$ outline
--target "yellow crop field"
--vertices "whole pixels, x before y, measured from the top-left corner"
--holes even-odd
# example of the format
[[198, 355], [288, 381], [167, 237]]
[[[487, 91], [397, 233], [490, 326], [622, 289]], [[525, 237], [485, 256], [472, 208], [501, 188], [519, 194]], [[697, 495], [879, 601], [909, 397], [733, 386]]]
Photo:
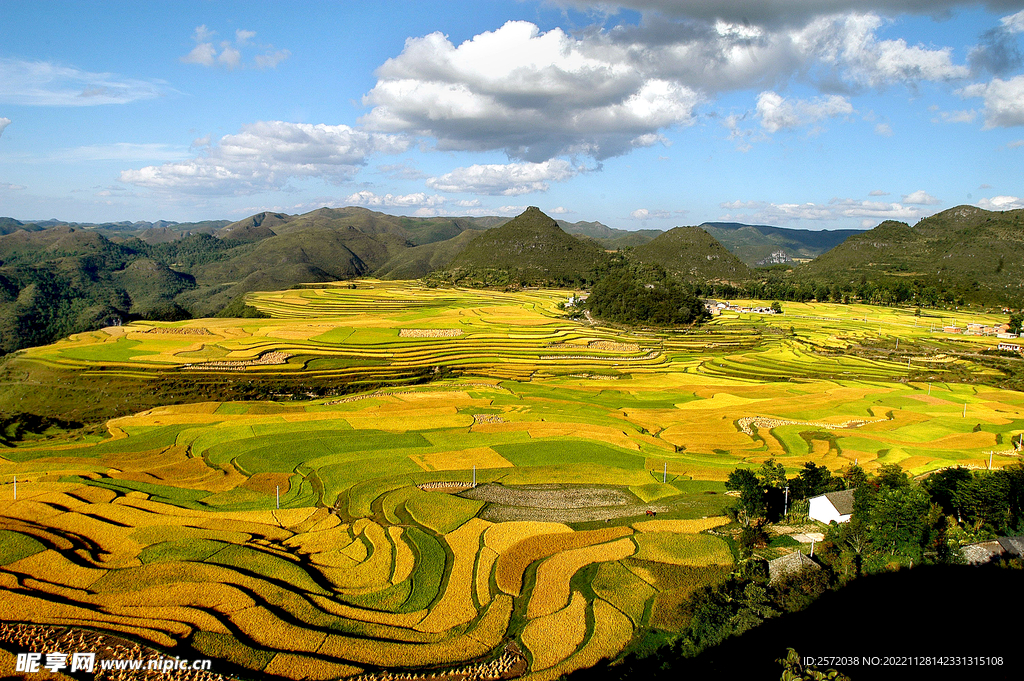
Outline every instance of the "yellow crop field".
[[527, 538], [538, 535], [564, 533], [571, 531], [569, 527], [561, 523], [530, 521], [513, 521], [496, 524], [489, 528], [485, 533], [484, 539], [487, 546], [497, 553], [504, 553], [514, 545]]
[[638, 548], [636, 555], [638, 559], [670, 564], [690, 566], [725, 565], [732, 564], [733, 558], [728, 546], [723, 539], [705, 534], [680, 534], [672, 532], [647, 532], [639, 534], [635, 537]]
[[[130, 633], [172, 649], [188, 640], [248, 669], [295, 678], [343, 677], [368, 667], [442, 673], [465, 661], [489, 658], [511, 637], [528, 649], [536, 678], [552, 678], [623, 650], [637, 628], [679, 629], [679, 608], [695, 588], [721, 580], [733, 565], [726, 541], [705, 532], [726, 524], [724, 481], [736, 466], [755, 467], [774, 455], [791, 476], [808, 461], [838, 472], [856, 461], [870, 472], [896, 461], [916, 475], [955, 465], [1005, 466], [1019, 459], [1010, 442], [1024, 434], [1024, 396], [995, 387], [993, 369], [970, 359], [995, 339], [932, 333], [909, 310], [791, 303], [782, 322], [750, 314], [719, 316], [698, 331], [613, 329], [564, 317], [562, 290], [509, 291], [429, 288], [415, 282], [361, 281], [250, 295], [245, 300], [269, 318], [138, 322], [24, 350], [7, 361], [31, 380], [11, 384], [12, 404], [39, 405], [43, 391], [69, 401], [93, 400], [82, 379], [116, 393], [121, 381], [140, 411], [65, 434], [57, 428], [0, 450], [1, 619], [21, 619]], [[230, 637], [236, 627], [259, 641], [260, 649]], [[181, 387], [193, 383], [209, 392], [196, 396]], [[235, 388], [247, 401], [227, 401]], [[478, 486], [465, 485], [475, 466]]]
[[[522, 585], [522, 576], [529, 564], [537, 560], [562, 552], [598, 544], [631, 534], [631, 529], [627, 527], [611, 527], [606, 529], [551, 535], [531, 536], [517, 543], [499, 556], [495, 568], [495, 578], [499, 589], [510, 595], [519, 595]], [[630, 541], [630, 552], [634, 549]]]
[[478, 614], [473, 602], [474, 578], [474, 569], [481, 535], [492, 524], [474, 517], [456, 530], [445, 535], [444, 539], [454, 555], [454, 561], [448, 574], [447, 588], [439, 601], [433, 604], [429, 614], [415, 627], [419, 630], [429, 632], [442, 632], [474, 619]]
[[514, 465], [489, 447], [481, 447], [470, 449], [409, 456], [412, 461], [426, 471], [447, 470], [469, 470], [475, 467], [481, 470], [492, 468], [510, 468]]
[[533, 661], [532, 670], [537, 671], [549, 668], [569, 657], [583, 643], [586, 633], [586, 616], [587, 600], [578, 592], [574, 592], [569, 603], [565, 608], [546, 616], [531, 620], [524, 629], [521, 635], [522, 641], [530, 652]]
[[566, 605], [569, 598], [569, 582], [573, 574], [583, 567], [592, 563], [620, 560], [631, 555], [637, 550], [631, 539], [625, 537], [616, 541], [575, 549], [564, 550], [541, 563], [537, 570], [536, 581], [527, 610], [527, 616], [530, 620], [553, 613]]
[[640, 532], [669, 532], [689, 534], [701, 532], [728, 524], [730, 520], [723, 516], [686, 520], [654, 519], [633, 523], [632, 527]]
[[578, 652], [565, 661], [531, 676], [539, 681], [548, 681], [576, 670], [593, 666], [603, 658], [612, 657], [622, 650], [632, 637], [634, 630], [629, 619], [612, 605], [601, 599], [595, 599], [593, 603], [595, 626], [594, 632]]

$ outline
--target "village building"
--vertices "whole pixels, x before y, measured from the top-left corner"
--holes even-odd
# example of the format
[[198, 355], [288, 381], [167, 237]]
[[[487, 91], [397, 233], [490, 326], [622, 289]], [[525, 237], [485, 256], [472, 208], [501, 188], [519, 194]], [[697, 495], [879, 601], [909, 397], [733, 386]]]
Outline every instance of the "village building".
[[788, 576], [796, 574], [806, 569], [820, 569], [820, 567], [816, 562], [798, 550], [791, 553], [772, 560], [768, 561], [769, 583], [773, 584], [782, 579]]
[[849, 521], [853, 511], [854, 489], [835, 492], [830, 492], [810, 499], [808, 515], [810, 519], [819, 521], [826, 524], [832, 522], [843, 523]]
[[1024, 346], [1014, 343], [1001, 342], [997, 345], [999, 350], [1015, 352], [1019, 353], [1024, 352]]
[[981, 542], [964, 546], [961, 550], [965, 560], [968, 564], [977, 565], [984, 564], [1000, 557], [1011, 558], [1019, 558], [1024, 557], [1024, 537], [1018, 536], [1016, 537], [999, 537], [993, 540]]

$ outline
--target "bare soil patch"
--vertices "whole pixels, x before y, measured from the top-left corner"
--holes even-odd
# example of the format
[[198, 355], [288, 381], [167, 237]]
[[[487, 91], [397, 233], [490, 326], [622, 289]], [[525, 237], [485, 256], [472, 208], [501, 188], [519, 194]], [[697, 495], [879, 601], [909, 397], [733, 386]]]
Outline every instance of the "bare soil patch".
[[641, 503], [632, 493], [620, 488], [579, 485], [552, 484], [511, 487], [495, 484], [485, 484], [458, 494], [463, 497], [488, 502], [477, 517], [493, 522], [517, 521], [521, 520], [572, 523], [617, 519], [645, 515], [647, 511], [662, 512], [669, 511], [671, 506]]

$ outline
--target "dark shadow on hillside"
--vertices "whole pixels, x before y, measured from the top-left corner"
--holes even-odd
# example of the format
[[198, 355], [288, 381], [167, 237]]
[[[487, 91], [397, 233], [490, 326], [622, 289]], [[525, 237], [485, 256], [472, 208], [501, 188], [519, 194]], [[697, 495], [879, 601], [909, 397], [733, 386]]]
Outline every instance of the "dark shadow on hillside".
[[[1019, 598], [1024, 590], [1024, 571], [992, 567], [928, 566], [892, 573], [864, 577], [836, 592], [827, 593], [806, 610], [781, 616], [722, 644], [693, 659], [657, 659], [653, 656], [626, 662], [627, 667], [602, 665], [570, 676], [572, 680], [616, 678], [661, 679], [780, 679], [782, 668], [777, 662], [791, 646], [803, 656], [856, 657], [858, 664], [826, 665], [818, 669], [836, 668], [855, 681], [926, 679], [1019, 679], [1024, 658], [1024, 643], [1021, 639]], [[1002, 665], [980, 666], [975, 659], [947, 666], [911, 664], [908, 656], [1002, 657]], [[864, 658], [878, 658], [877, 664], [865, 664]]]

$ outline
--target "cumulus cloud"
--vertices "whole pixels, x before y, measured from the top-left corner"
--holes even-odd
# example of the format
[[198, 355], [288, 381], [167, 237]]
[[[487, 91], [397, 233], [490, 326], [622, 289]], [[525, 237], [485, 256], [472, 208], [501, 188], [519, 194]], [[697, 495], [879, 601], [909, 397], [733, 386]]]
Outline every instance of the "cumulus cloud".
[[960, 91], [962, 96], [969, 98], [979, 97], [984, 99], [985, 128], [1004, 127], [1010, 127], [1024, 125], [1024, 75], [1018, 75], [1008, 80], [994, 79], [988, 83], [971, 84]]
[[[217, 34], [205, 25], [199, 25], [192, 34], [196, 45], [189, 53], [179, 58], [181, 62], [208, 67], [221, 66], [229, 70], [233, 70], [244, 66], [242, 49], [254, 47], [252, 41], [257, 32], [244, 29], [236, 29], [234, 44], [230, 41], [222, 41], [219, 46], [220, 52], [211, 39]], [[252, 65], [260, 69], [274, 68], [292, 54], [287, 50], [275, 50], [272, 45], [254, 46], [263, 51], [253, 57]]]
[[665, 210], [641, 208], [633, 211], [630, 214], [630, 218], [641, 221], [646, 221], [650, 219], [668, 219], [672, 217], [672, 212]]
[[184, 151], [171, 145], [159, 143], [114, 143], [101, 145], [90, 145], [60, 150], [59, 158], [63, 160], [92, 162], [94, 161], [178, 160], [186, 155]]
[[773, 203], [753, 201], [736, 201], [719, 204], [721, 207], [731, 210], [753, 210], [751, 214], [728, 214], [721, 219], [738, 219], [763, 221], [769, 224], [790, 222], [799, 220], [818, 221], [833, 221], [852, 218], [863, 218], [867, 222], [891, 219], [907, 221], [924, 216], [921, 209], [905, 204], [851, 199], [834, 198], [824, 204], [810, 202], [801, 204], [789, 203]]
[[11, 119], [4, 117], [0, 117], [0, 138], [7, 126], [12, 122]]
[[907, 195], [903, 195], [902, 200], [903, 204], [916, 205], [936, 205], [942, 203], [942, 201], [923, 190], [919, 190]]
[[576, 212], [566, 208], [562, 206], [559, 206], [546, 211], [550, 214], [570, 214]]
[[944, 123], [971, 123], [976, 119], [978, 112], [972, 109], [972, 110], [939, 111], [937, 117], [930, 119], [935, 123], [943, 122]]
[[[557, 4], [585, 9], [599, 8], [605, 11], [614, 12], [620, 9], [631, 9], [646, 13], [658, 13], [670, 16], [691, 18], [712, 21], [718, 19], [740, 23], [747, 21], [757, 24], [788, 24], [802, 22], [812, 17], [853, 11], [860, 12], [874, 11], [897, 14], [907, 13], [937, 16], [959, 6], [971, 6], [979, 4], [976, 0], [733, 0], [714, 2], [703, 0], [593, 0], [556, 0]], [[995, 9], [1004, 9], [1019, 5], [1011, 0], [989, 0], [983, 4]]]
[[403, 195], [395, 195], [390, 193], [379, 195], [367, 190], [363, 190], [352, 194], [344, 199], [345, 203], [352, 205], [383, 207], [430, 207], [439, 206], [446, 203], [446, 198], [439, 195], [428, 195], [424, 193], [414, 193]]
[[1000, 211], [1024, 209], [1024, 198], [1020, 198], [1013, 196], [997, 196], [990, 199], [985, 198], [978, 200], [978, 206], [987, 210]]
[[[767, 91], [794, 78], [836, 89], [854, 90], [904, 84], [912, 88], [922, 81], [946, 81], [967, 78], [971, 69], [953, 62], [951, 48], [935, 48], [877, 37], [886, 20], [875, 14], [834, 14], [806, 17], [802, 24], [779, 26], [718, 18], [713, 12], [689, 21], [652, 15], [636, 26], [624, 24], [611, 29], [591, 28], [573, 36], [557, 28], [544, 32], [531, 22], [513, 21], [457, 45], [440, 33], [408, 39], [402, 52], [377, 69], [377, 83], [362, 99], [372, 110], [360, 120], [370, 129], [385, 132], [406, 132], [434, 139], [439, 150], [503, 150], [511, 159], [540, 162], [560, 156], [587, 156], [600, 160], [663, 141], [663, 131], [693, 124], [696, 109], [723, 92], [757, 87]], [[785, 114], [813, 121], [853, 111], [846, 97], [831, 95], [792, 103], [798, 108], [768, 121], [771, 126], [790, 127]], [[740, 147], [750, 143], [737, 132]]]
[[158, 81], [146, 81], [124, 78], [116, 74], [90, 72], [47, 62], [0, 58], [0, 102], [18, 105], [43, 106], [87, 106], [130, 103], [134, 101], [159, 97], [167, 91], [165, 84]]
[[390, 132], [407, 131], [435, 138], [441, 150], [503, 150], [512, 158], [541, 162], [562, 154], [583, 154], [603, 159], [660, 141], [659, 129], [693, 123], [693, 109], [703, 100], [692, 88], [635, 67], [621, 49], [613, 49], [604, 38], [573, 38], [558, 28], [543, 33], [531, 22], [511, 21], [495, 31], [482, 33], [456, 47], [440, 32], [407, 40], [403, 52], [377, 69], [378, 82], [363, 100], [374, 108], [362, 120], [371, 129]]
[[756, 111], [763, 128], [772, 133], [812, 124], [824, 119], [853, 113], [853, 108], [850, 102], [844, 97], [836, 95], [816, 98], [812, 100], [786, 99], [774, 92], [768, 91], [758, 94]]
[[1024, 10], [1004, 17], [1000, 20], [1000, 25], [986, 32], [982, 35], [978, 45], [971, 50], [968, 56], [968, 61], [975, 73], [985, 70], [995, 75], [1004, 75], [1024, 65], [1024, 56], [1019, 47], [1018, 35], [1024, 32]]
[[226, 135], [194, 159], [122, 171], [120, 181], [153, 189], [201, 193], [207, 192], [245, 194], [284, 187], [292, 177], [317, 177], [338, 183], [349, 178], [363, 166], [370, 155], [404, 152], [409, 146], [408, 141], [396, 136], [365, 132], [343, 125], [331, 126], [267, 121], [245, 125], [238, 134]]
[[427, 179], [426, 184], [433, 189], [449, 193], [470, 193], [488, 195], [516, 196], [534, 192], [548, 191], [549, 182], [567, 180], [580, 173], [581, 169], [562, 159], [553, 159], [539, 163], [480, 164], [459, 168], [440, 176]]

